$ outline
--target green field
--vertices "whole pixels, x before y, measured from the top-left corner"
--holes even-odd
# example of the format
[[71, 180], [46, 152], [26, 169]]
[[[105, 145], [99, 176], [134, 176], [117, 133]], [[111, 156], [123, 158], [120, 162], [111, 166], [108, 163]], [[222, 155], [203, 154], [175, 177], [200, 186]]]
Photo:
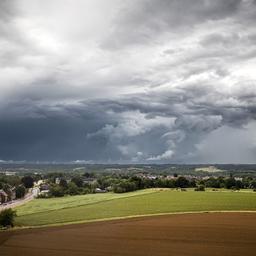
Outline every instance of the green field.
[[214, 192], [210, 191], [202, 192], [197, 192], [190, 190], [184, 192], [173, 190], [156, 190], [150, 189], [141, 191], [122, 194], [112, 194], [114, 193], [88, 195], [48, 199], [37, 199], [17, 208], [17, 212], [16, 225], [21, 226], [35, 226], [88, 221], [95, 220], [130, 216], [180, 212], [207, 211], [222, 211], [256, 210], [256, 193], [252, 192], [242, 192], [222, 191]]

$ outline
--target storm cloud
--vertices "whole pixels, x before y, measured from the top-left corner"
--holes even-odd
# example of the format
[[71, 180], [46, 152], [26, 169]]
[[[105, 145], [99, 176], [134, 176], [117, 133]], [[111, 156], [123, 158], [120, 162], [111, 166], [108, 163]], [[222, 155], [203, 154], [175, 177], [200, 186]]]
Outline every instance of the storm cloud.
[[73, 161], [80, 160], [101, 163], [256, 163], [256, 75], [255, 71], [256, 43], [256, 2], [252, 0], [196, 0], [192, 2], [188, 0], [140, 0], [136, 1], [116, 0], [105, 1], [101, 0], [76, 1], [66, 0], [22, 0], [12, 1], [2, 0], [0, 6], [0, 159], [19, 161]]

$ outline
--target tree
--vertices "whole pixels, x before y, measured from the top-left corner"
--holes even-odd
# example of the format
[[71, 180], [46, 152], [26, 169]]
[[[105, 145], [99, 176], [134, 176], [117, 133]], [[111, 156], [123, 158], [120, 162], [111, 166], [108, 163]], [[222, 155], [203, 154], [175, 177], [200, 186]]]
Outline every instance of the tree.
[[160, 188], [162, 188], [167, 187], [166, 182], [166, 180], [161, 178], [156, 178], [154, 181], [154, 186]]
[[34, 179], [30, 176], [24, 176], [21, 180], [25, 187], [26, 188], [32, 188], [34, 184]]
[[142, 178], [137, 176], [134, 176], [130, 178], [130, 181], [135, 183], [138, 190], [139, 189], [143, 189], [144, 187], [143, 179]]
[[193, 179], [189, 182], [189, 186], [192, 187], [196, 187], [196, 179]]
[[4, 182], [8, 184], [12, 187], [17, 186], [21, 183], [21, 180], [19, 176], [13, 175], [15, 176], [6, 176], [6, 182]]
[[173, 179], [169, 179], [171, 180], [166, 180], [166, 186], [169, 188], [174, 188], [175, 186], [175, 180]]
[[16, 215], [16, 211], [12, 210], [11, 208], [7, 209], [6, 209], [0, 212], [0, 226], [6, 227], [10, 226], [13, 227], [14, 225], [14, 219]]
[[243, 184], [241, 180], [236, 180], [236, 186], [235, 184], [236, 189], [240, 189], [243, 188]]
[[214, 179], [216, 178], [212, 177], [208, 179], [205, 183], [206, 187], [216, 188], [220, 188], [220, 184], [219, 179]]
[[93, 173], [86, 172], [82, 175], [86, 178], [94, 178], [95, 176], [95, 174]]
[[59, 185], [64, 188], [67, 188], [68, 186], [66, 179], [62, 178], [61, 177]]
[[127, 181], [129, 180], [122, 179], [118, 184], [114, 184], [113, 189], [114, 192], [117, 193], [123, 193], [133, 191], [137, 189], [136, 186], [135, 182]]
[[233, 178], [231, 177], [225, 180], [225, 186], [227, 189], [231, 189], [232, 187], [236, 187], [236, 180]]
[[83, 179], [81, 177], [77, 176], [73, 177], [71, 181], [77, 185], [75, 186], [82, 187], [83, 185]]
[[[108, 177], [103, 176], [99, 178], [98, 177], [97, 181], [99, 185], [100, 188], [103, 189], [104, 189], [110, 186], [114, 183], [114, 179], [111, 179], [113, 178], [106, 176]], [[89, 185], [87, 184], [86, 184], [87, 186]]]
[[250, 188], [255, 189], [256, 189], [256, 180], [252, 180], [249, 185]]
[[244, 177], [242, 180], [243, 185], [245, 188], [249, 188], [250, 186], [251, 181], [253, 180], [252, 177]]
[[176, 183], [176, 187], [184, 188], [189, 186], [189, 182], [185, 177], [179, 176], [181, 177], [178, 177], [175, 183]]
[[79, 190], [77, 185], [73, 182], [70, 182], [68, 185], [67, 193], [70, 195], [75, 195], [79, 194]]
[[12, 194], [13, 196], [12, 187], [8, 184], [4, 184], [3, 187], [3, 189], [8, 196], [8, 201], [12, 200]]
[[58, 185], [55, 184], [50, 187], [50, 191], [49, 191], [51, 196], [58, 197], [63, 197], [64, 195], [64, 191], [62, 187]]
[[200, 185], [196, 187], [195, 190], [196, 191], [205, 191], [205, 186], [204, 185]]
[[16, 190], [16, 198], [23, 198], [24, 197], [26, 192], [26, 187], [25, 189], [24, 185], [21, 185], [17, 187]]

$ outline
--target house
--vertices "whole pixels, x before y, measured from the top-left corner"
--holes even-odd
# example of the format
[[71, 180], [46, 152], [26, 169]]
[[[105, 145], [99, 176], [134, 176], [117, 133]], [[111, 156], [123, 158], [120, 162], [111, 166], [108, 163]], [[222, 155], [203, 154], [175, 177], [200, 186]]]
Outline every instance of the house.
[[11, 201], [16, 199], [16, 189], [17, 188], [13, 187], [8, 186], [5, 190], [6, 191], [2, 190], [1, 189], [3, 195], [3, 191], [7, 196], [7, 200], [5, 201]]
[[55, 184], [58, 184], [59, 185], [61, 180], [62, 179], [58, 177], [56, 178], [55, 179]]
[[49, 190], [41, 190], [39, 194], [37, 195], [43, 196], [41, 195], [46, 196], [49, 194]]
[[40, 191], [50, 190], [48, 189], [50, 188], [49, 184], [43, 183], [45, 184], [41, 184], [40, 187]]
[[94, 178], [84, 178], [83, 181], [84, 186], [85, 185], [89, 185], [94, 183], [98, 180]]
[[11, 200], [15, 200], [16, 198], [16, 187], [12, 187], [10, 190], [11, 194], [10, 192], [10, 198]]
[[3, 190], [0, 190], [0, 203], [2, 204], [7, 202], [8, 201], [8, 197], [7, 193]]

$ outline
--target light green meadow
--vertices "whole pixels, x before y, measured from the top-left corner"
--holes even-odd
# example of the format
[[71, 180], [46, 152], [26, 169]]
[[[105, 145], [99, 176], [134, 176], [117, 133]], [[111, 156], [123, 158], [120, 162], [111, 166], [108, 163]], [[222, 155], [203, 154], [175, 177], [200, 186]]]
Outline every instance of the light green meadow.
[[90, 221], [103, 219], [120, 218], [131, 216], [172, 213], [187, 212], [210, 211], [256, 211], [256, 192], [247, 191], [235, 192], [224, 190], [214, 192], [210, 190], [203, 192], [196, 192], [192, 190], [183, 191], [171, 190], [148, 189], [140, 191], [122, 194], [114, 194], [112, 193], [87, 195], [48, 199], [36, 199], [22, 206], [16, 208], [17, 212], [16, 224], [19, 226], [32, 226], [49, 225]]

